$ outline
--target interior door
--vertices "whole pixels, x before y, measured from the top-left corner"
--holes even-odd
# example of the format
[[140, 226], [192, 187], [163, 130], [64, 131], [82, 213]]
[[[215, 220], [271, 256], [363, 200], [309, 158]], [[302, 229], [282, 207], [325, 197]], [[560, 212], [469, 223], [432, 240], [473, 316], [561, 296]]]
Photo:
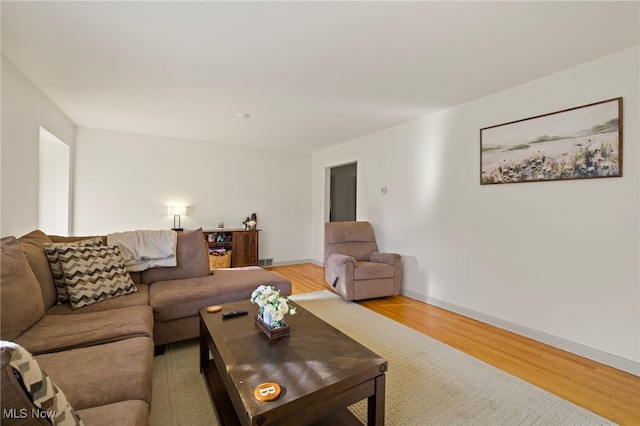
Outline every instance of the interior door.
[[330, 173], [330, 215], [329, 219], [331, 222], [350, 221], [356, 221], [356, 215], [357, 177], [357, 163], [351, 163], [342, 166], [332, 167]]

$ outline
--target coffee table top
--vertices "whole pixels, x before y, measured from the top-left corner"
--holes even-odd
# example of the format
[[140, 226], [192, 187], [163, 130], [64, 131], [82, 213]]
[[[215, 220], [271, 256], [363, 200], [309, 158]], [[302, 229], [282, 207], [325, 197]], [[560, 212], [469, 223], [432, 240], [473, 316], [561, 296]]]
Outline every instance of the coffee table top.
[[[259, 308], [247, 301], [225, 304], [222, 312], [246, 308], [248, 315], [224, 319], [221, 313], [207, 313], [204, 308], [199, 311], [202, 321], [215, 346], [214, 360], [221, 373], [225, 372], [230, 380], [227, 385], [235, 389], [229, 390], [229, 395], [237, 411], [241, 408], [249, 419], [269, 412], [271, 418], [293, 412], [304, 411], [305, 407], [323, 400], [329, 400], [335, 395], [382, 374], [387, 371], [387, 361], [298, 305], [296, 315], [286, 315], [285, 320], [290, 329], [290, 335], [272, 341], [255, 325], [255, 317]], [[281, 386], [281, 394], [275, 401], [259, 402], [254, 396], [254, 389], [265, 382], [275, 382]], [[240, 401], [243, 407], [237, 406]]]

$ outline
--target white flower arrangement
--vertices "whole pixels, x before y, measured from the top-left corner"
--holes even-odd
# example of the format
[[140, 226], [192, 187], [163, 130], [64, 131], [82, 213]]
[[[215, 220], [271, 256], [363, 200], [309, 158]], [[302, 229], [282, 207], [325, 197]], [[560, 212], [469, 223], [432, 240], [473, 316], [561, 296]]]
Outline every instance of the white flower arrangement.
[[[260, 285], [252, 294], [250, 300], [252, 304], [257, 304], [264, 321], [269, 325], [275, 328], [282, 326], [285, 314], [295, 315], [296, 311], [295, 307], [290, 305], [288, 297], [280, 297], [280, 291], [271, 286]], [[271, 317], [271, 321], [267, 320]]]

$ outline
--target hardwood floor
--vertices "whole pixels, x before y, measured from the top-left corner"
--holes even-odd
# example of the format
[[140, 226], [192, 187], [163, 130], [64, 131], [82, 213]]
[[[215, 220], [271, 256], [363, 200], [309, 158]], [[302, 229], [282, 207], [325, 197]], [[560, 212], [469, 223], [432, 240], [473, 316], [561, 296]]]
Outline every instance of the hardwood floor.
[[[362, 306], [377, 312], [479, 359], [621, 425], [640, 425], [640, 377], [604, 365], [446, 310], [401, 295], [392, 297], [357, 302]], [[292, 294], [297, 294], [322, 290], [332, 290], [324, 281], [324, 268], [313, 264], [302, 264], [268, 268], [292, 281]]]

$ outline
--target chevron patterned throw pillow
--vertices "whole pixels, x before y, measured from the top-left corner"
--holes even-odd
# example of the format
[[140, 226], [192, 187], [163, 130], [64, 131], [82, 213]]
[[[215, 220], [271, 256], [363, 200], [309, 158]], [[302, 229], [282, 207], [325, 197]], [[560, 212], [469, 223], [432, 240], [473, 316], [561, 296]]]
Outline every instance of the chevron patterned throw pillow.
[[66, 248], [78, 246], [103, 246], [104, 244], [100, 237], [95, 237], [71, 243], [47, 243], [43, 244], [44, 250], [50, 265], [51, 270], [56, 289], [57, 299], [57, 304], [66, 303], [69, 299], [69, 297], [66, 285], [58, 251], [65, 252]]
[[58, 250], [58, 253], [62, 267], [72, 309], [75, 309], [115, 297], [136, 292], [137, 288], [124, 264], [120, 251], [117, 246], [110, 246], [88, 247], [74, 246]]
[[[68, 426], [80, 426], [84, 424], [75, 411], [68, 402], [64, 393], [52, 382], [50, 378], [40, 366], [32, 354], [16, 343], [5, 341], [0, 341], [0, 350], [2, 354], [4, 370], [6, 359], [13, 372], [13, 376], [19, 383], [20, 391], [24, 391], [35, 408], [30, 412], [17, 412], [21, 415], [15, 422], [24, 423], [45, 424], [45, 419], [53, 425]], [[3, 407], [4, 413], [12, 414], [11, 407]], [[9, 381], [14, 382], [9, 375]], [[20, 422], [19, 419], [28, 419]], [[3, 425], [5, 419], [3, 414]]]

